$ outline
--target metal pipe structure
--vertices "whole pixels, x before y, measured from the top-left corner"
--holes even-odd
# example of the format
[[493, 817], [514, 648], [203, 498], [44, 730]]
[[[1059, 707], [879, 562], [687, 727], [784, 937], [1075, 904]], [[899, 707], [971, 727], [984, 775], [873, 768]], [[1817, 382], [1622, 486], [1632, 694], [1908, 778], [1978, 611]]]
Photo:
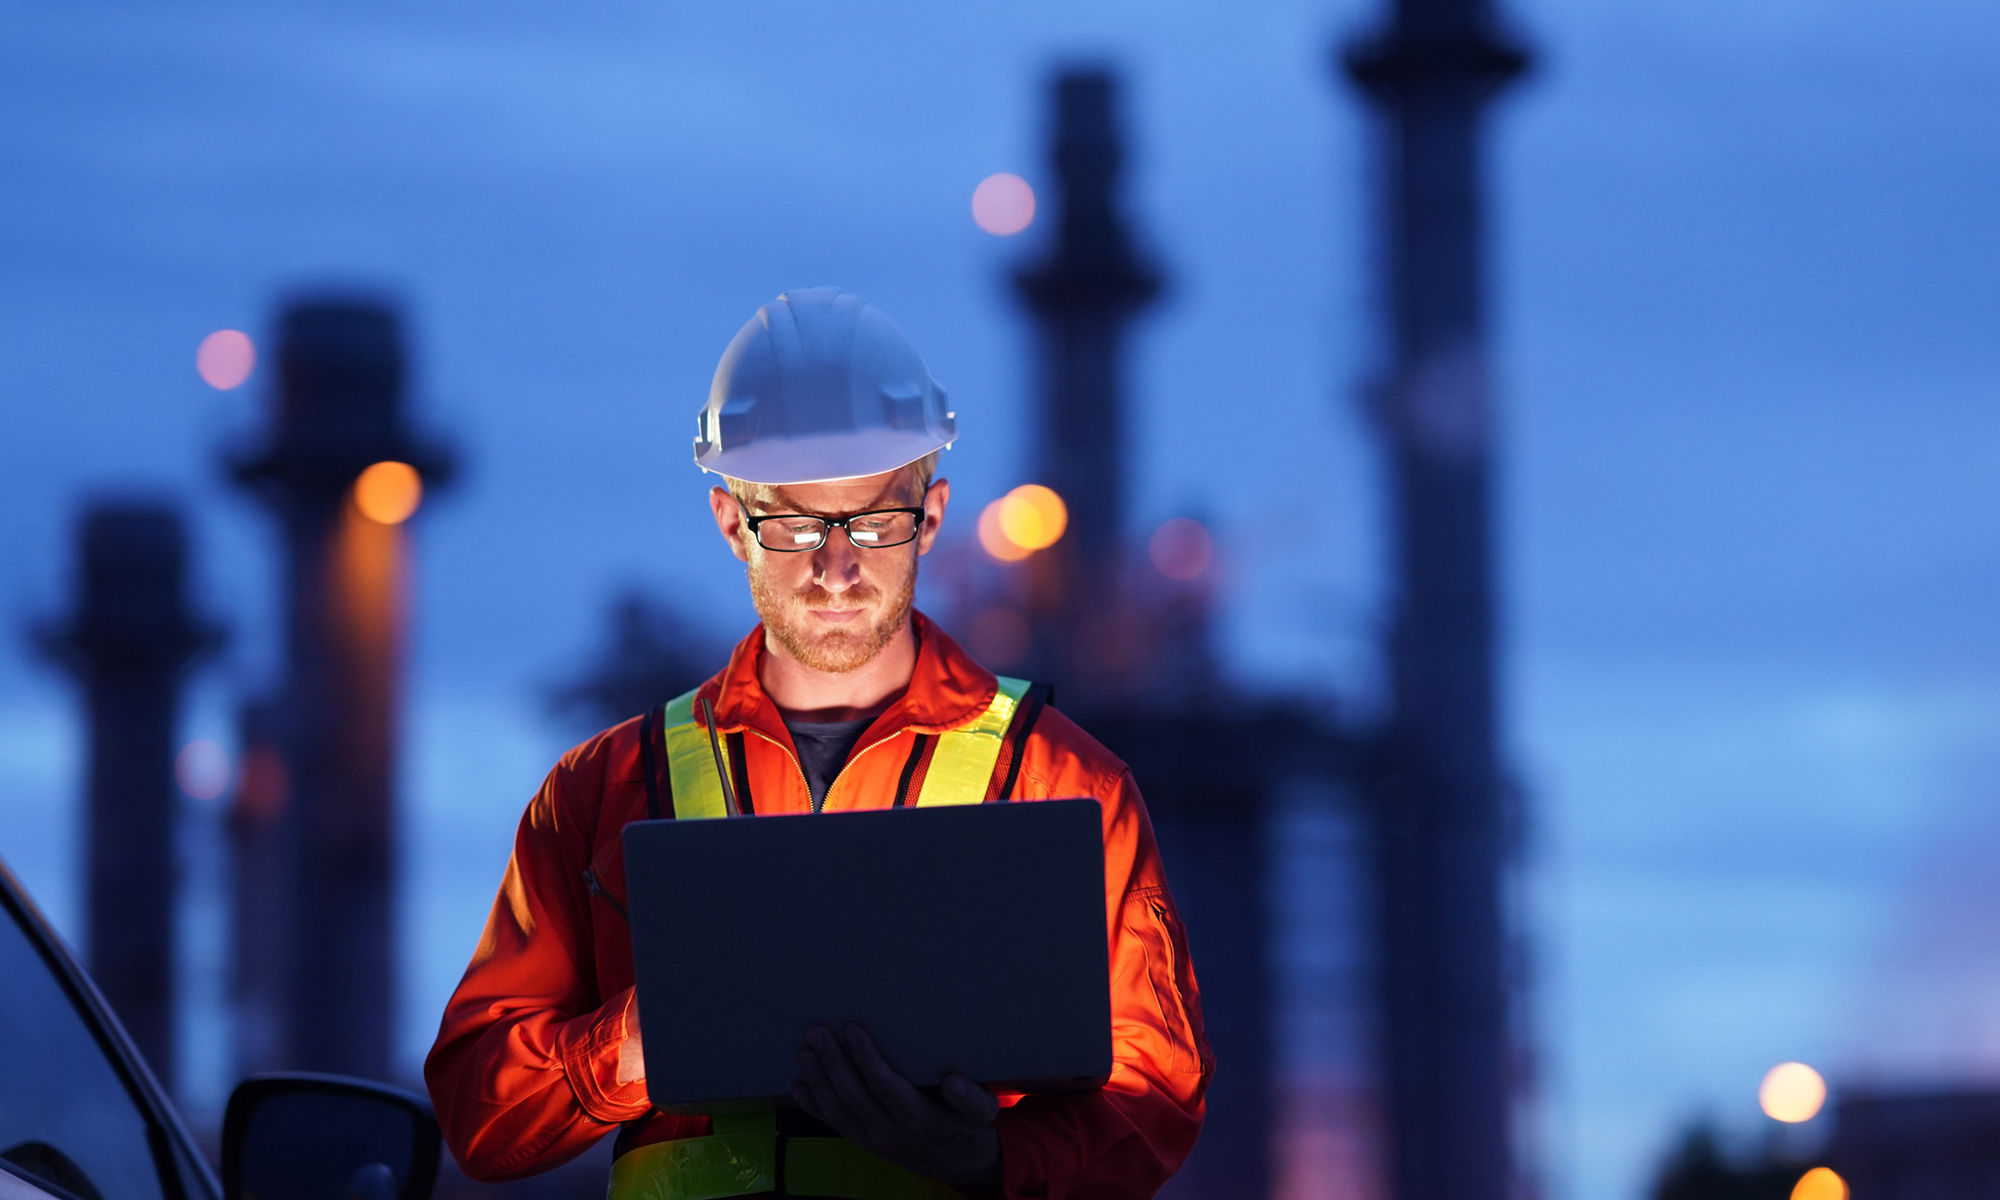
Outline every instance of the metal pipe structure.
[[1507, 804], [1497, 750], [1491, 499], [1491, 426], [1481, 188], [1480, 124], [1487, 105], [1527, 66], [1526, 52], [1502, 38], [1486, 0], [1398, 0], [1380, 33], [1346, 48], [1341, 67], [1378, 113], [1387, 367], [1373, 404], [1391, 467], [1395, 596], [1388, 659], [1391, 703], [1372, 809], [1379, 962], [1380, 1081], [1386, 1137], [1384, 1173], [1394, 1200], [1475, 1200], [1508, 1196], [1516, 1189], [1510, 1128], [1511, 1052], [1502, 896]]
[[385, 1078], [391, 1073], [394, 996], [395, 766], [407, 579], [405, 525], [373, 518], [356, 499], [362, 472], [379, 463], [405, 463], [430, 488], [445, 480], [451, 461], [442, 449], [416, 439], [404, 420], [404, 356], [396, 316], [381, 303], [335, 297], [295, 302], [282, 313], [272, 417], [265, 445], [231, 463], [237, 481], [253, 490], [280, 520], [286, 557], [285, 679], [276, 700], [288, 793], [274, 844], [285, 868], [269, 874], [291, 892], [278, 902], [289, 924], [275, 964], [283, 1067]]

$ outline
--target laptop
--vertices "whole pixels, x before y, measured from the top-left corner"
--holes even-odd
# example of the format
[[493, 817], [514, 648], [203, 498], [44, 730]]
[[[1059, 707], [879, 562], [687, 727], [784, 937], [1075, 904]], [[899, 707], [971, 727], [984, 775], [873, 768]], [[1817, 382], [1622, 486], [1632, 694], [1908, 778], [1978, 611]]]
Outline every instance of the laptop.
[[795, 1056], [809, 1024], [858, 1021], [868, 1028], [889, 1064], [920, 1087], [931, 1087], [956, 1070], [996, 1090], [1039, 1092], [1096, 1088], [1110, 1076], [1111, 1050], [1101, 817], [1096, 800], [1080, 799], [758, 817], [634, 822], [623, 830], [628, 900], [648, 1087], [653, 1105], [667, 1111], [718, 1111], [788, 1100], [798, 1075]]

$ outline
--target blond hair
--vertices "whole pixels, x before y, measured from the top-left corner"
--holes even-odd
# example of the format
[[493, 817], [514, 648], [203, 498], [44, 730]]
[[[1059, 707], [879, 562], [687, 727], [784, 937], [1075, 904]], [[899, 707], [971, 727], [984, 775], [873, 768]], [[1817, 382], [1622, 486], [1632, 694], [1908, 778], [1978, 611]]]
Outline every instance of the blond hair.
[[[934, 450], [901, 468], [916, 485], [917, 502], [921, 503], [934, 477], [940, 451]], [[728, 490], [740, 502], [747, 505], [760, 498], [757, 489], [774, 486], [749, 482], [724, 475], [723, 479]]]

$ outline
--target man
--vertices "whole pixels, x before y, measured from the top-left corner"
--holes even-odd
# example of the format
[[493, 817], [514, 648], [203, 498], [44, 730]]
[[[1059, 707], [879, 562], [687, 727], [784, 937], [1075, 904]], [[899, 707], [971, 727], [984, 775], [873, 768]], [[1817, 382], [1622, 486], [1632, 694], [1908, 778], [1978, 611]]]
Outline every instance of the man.
[[[773, 1194], [924, 1200], [934, 1196], [1151, 1197], [1193, 1146], [1211, 1067], [1194, 975], [1143, 804], [1129, 769], [1018, 681], [997, 680], [911, 605], [918, 561], [935, 543], [949, 503], [949, 482], [932, 478], [938, 452], [956, 438], [955, 418], [915, 350], [881, 313], [852, 294], [816, 289], [782, 295], [747, 323], [725, 353], [699, 421], [696, 462], [728, 481], [709, 493], [714, 523], [745, 568], [761, 623], [698, 691], [605, 731], [562, 756], [527, 809], [490, 919], [426, 1062], [426, 1078], [447, 1141], [468, 1175], [494, 1181], [530, 1175], [565, 1161], [619, 1128], [612, 1200], [694, 1200]], [[998, 1096], [963, 1075], [948, 1078], [934, 1101], [887, 1066], [870, 1035], [893, 1045], [895, 1030], [812, 1027], [798, 1050], [797, 1112], [709, 1117], [658, 1113], [648, 1103], [626, 915], [620, 828], [633, 819], [721, 815], [719, 777], [664, 769], [675, 737], [707, 737], [711, 723], [730, 768], [729, 804], [756, 815], [1091, 795], [1102, 803], [1114, 1066], [1105, 1086], [1089, 1093]]]

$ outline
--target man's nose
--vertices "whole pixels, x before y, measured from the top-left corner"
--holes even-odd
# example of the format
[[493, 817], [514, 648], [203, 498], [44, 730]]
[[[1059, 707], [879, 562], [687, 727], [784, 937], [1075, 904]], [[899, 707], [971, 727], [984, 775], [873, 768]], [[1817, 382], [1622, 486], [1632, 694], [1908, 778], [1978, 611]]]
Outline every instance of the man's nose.
[[859, 581], [859, 553], [850, 540], [844, 527], [828, 529], [824, 544], [814, 553], [813, 563], [816, 583], [827, 590], [835, 592], [842, 591]]

